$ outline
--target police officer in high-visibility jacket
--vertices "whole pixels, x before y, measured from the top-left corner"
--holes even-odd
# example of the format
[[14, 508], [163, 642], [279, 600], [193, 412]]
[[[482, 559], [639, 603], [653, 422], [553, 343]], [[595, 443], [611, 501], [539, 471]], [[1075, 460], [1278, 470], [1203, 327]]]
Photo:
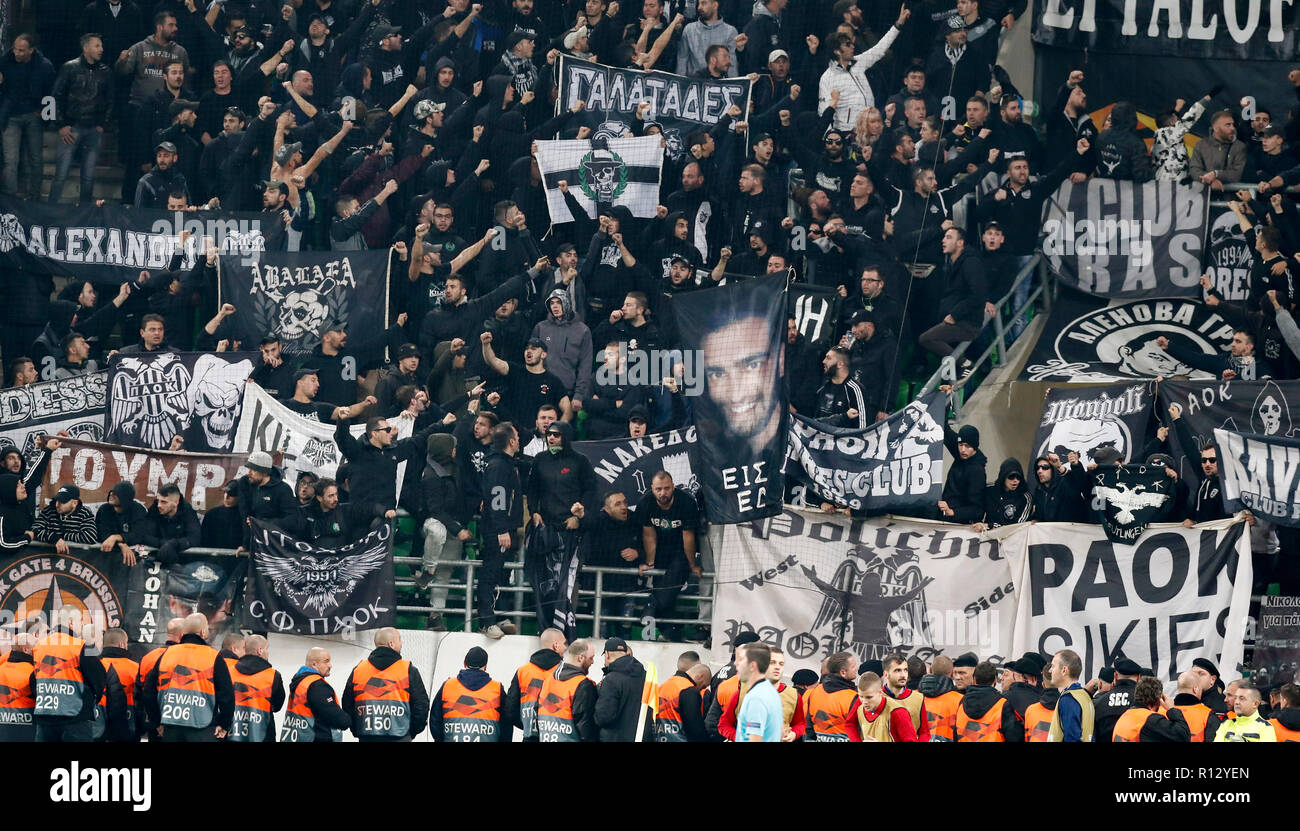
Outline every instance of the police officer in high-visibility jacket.
[[806, 721], [805, 740], [821, 742], [862, 742], [858, 727], [857, 710], [860, 705], [856, 683], [858, 660], [852, 652], [844, 651], [831, 656], [827, 663], [827, 671], [819, 685], [808, 690], [805, 697]]
[[512, 740], [513, 727], [504, 716], [504, 699], [502, 685], [490, 677], [486, 671], [488, 654], [482, 647], [473, 647], [466, 653], [463, 669], [453, 678], [447, 680], [434, 696], [429, 718], [430, 734], [435, 742], [508, 742]]
[[167, 648], [145, 680], [143, 701], [152, 735], [165, 742], [209, 742], [227, 737], [233, 721], [234, 695], [227, 664], [218, 657], [218, 651], [205, 643], [209, 633], [208, 619], [201, 612], [186, 616], [180, 643]]
[[273, 742], [277, 740], [273, 715], [284, 706], [286, 694], [280, 673], [272, 667], [269, 661], [269, 645], [265, 637], [257, 635], [240, 638], [240, 650], [243, 654], [230, 667], [231, 680], [234, 691], [235, 706], [232, 726], [228, 740], [234, 742]]
[[599, 729], [595, 721], [595, 709], [598, 693], [597, 686], [586, 676], [595, 656], [595, 645], [585, 639], [578, 639], [568, 646], [564, 661], [544, 682], [538, 702], [538, 725], [541, 742], [599, 742]]
[[1095, 717], [1094, 700], [1080, 683], [1082, 672], [1082, 662], [1078, 654], [1072, 650], [1065, 649], [1057, 652], [1047, 670], [1049, 683], [1060, 692], [1049, 726], [1048, 742], [1084, 743], [1093, 742], [1095, 734]]
[[529, 662], [520, 667], [513, 676], [505, 702], [506, 717], [510, 724], [521, 729], [523, 742], [537, 742], [539, 738], [537, 727], [537, 702], [544, 681], [562, 661], [567, 645], [564, 633], [560, 629], [549, 628], [539, 633], [540, 648], [530, 656]]
[[[92, 740], [92, 723], [95, 706], [103, 691], [105, 683], [104, 668], [97, 655], [88, 654], [88, 648], [84, 640], [78, 636], [83, 624], [80, 611], [69, 604], [59, 609], [56, 627], [39, 639], [33, 649], [34, 670], [33, 691], [35, 699], [34, 715], [37, 742], [87, 742]], [[49, 592], [59, 592], [58, 586], [51, 582]]]
[[330, 653], [322, 647], [313, 647], [307, 651], [304, 665], [297, 670], [290, 682], [288, 707], [283, 718], [279, 741], [293, 743], [322, 742], [342, 742], [342, 730], [351, 727], [351, 716], [339, 706], [334, 690], [325, 679], [332, 673], [332, 659]]
[[128, 637], [125, 631], [119, 628], [105, 630], [103, 637], [103, 648], [100, 658], [105, 668], [106, 678], [105, 691], [97, 705], [92, 733], [96, 741], [113, 742], [137, 742], [144, 732], [144, 720], [140, 716], [139, 700], [137, 694], [139, 682], [139, 665], [131, 659], [127, 651]]
[[1225, 742], [1244, 743], [1273, 743], [1277, 741], [1276, 733], [1272, 724], [1261, 716], [1259, 709], [1262, 698], [1260, 691], [1251, 681], [1243, 680], [1238, 683], [1235, 696], [1231, 701], [1236, 718], [1225, 722], [1220, 726], [1214, 739], [1215, 743]]
[[994, 687], [997, 677], [997, 667], [986, 660], [977, 664], [972, 674], [972, 684], [967, 687], [956, 714], [956, 742], [1024, 742], [1024, 724], [1014, 709]]
[[34, 666], [32, 653], [37, 639], [27, 633], [20, 633], [14, 637], [12, 647], [0, 665], [0, 742], [32, 742], [35, 737], [33, 678]]
[[341, 707], [352, 719], [352, 731], [359, 741], [408, 741], [422, 733], [428, 723], [429, 699], [417, 667], [401, 657], [402, 639], [396, 628], [386, 627], [378, 630], [374, 637], [375, 649], [353, 669], [344, 688]]

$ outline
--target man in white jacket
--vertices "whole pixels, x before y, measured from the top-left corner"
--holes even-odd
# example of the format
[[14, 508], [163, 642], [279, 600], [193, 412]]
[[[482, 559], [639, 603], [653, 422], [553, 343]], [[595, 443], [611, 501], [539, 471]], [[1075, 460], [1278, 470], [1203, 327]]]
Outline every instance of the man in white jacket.
[[854, 41], [846, 37], [839, 37], [835, 42], [835, 60], [822, 75], [819, 84], [819, 113], [832, 106], [831, 97], [832, 91], [839, 91], [838, 103], [834, 105], [835, 111], [833, 126], [839, 130], [853, 131], [859, 112], [874, 105], [874, 95], [866, 76], [867, 71], [884, 57], [910, 15], [910, 11], [904, 6], [900, 10], [896, 23], [875, 45], [860, 54], [853, 55]]

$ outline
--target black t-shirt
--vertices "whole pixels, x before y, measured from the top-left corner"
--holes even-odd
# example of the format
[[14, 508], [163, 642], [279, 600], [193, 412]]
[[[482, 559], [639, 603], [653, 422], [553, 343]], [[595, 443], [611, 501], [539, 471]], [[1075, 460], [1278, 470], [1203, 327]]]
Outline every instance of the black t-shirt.
[[289, 409], [309, 419], [327, 423], [333, 421], [332, 416], [335, 409], [334, 405], [313, 402], [307, 403], [298, 402], [292, 398], [281, 402]]
[[659, 567], [668, 567], [668, 561], [665, 557], [679, 557], [684, 556], [683, 531], [697, 531], [699, 518], [697, 505], [690, 494], [678, 488], [674, 493], [673, 504], [667, 509], [661, 508], [652, 492], [647, 492], [637, 505], [636, 516], [642, 527], [651, 527], [655, 529], [657, 543], [656, 560]]
[[447, 270], [438, 269], [431, 273], [421, 273], [415, 282], [408, 282], [406, 310], [412, 320], [421, 321], [428, 312], [441, 310], [446, 288]]
[[548, 371], [537, 374], [531, 373], [522, 363], [508, 362], [509, 372], [504, 381], [505, 385], [502, 406], [517, 424], [532, 425], [535, 421], [538, 408], [544, 404], [548, 404], [558, 407], [561, 400], [565, 395], [564, 386], [558, 378]]

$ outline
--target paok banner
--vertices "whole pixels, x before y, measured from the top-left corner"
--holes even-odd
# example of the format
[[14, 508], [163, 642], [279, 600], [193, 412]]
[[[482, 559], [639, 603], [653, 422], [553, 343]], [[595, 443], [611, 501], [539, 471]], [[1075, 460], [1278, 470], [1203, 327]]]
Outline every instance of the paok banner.
[[593, 140], [623, 137], [630, 132], [636, 111], [643, 101], [651, 104], [644, 120], [661, 125], [665, 145], [664, 151], [672, 160], [679, 160], [689, 153], [687, 138], [694, 130], [712, 128], [733, 105], [741, 108], [742, 116], [749, 111], [752, 83], [748, 78], [701, 79], [662, 72], [616, 68], [563, 55], [559, 59], [557, 112], [566, 111], [581, 99], [587, 106], [569, 123], [591, 127]]
[[247, 457], [246, 453], [229, 455], [160, 451], [74, 439], [62, 439], [60, 448], [52, 452], [42, 493], [53, 495], [61, 485], [70, 484], [79, 486], [83, 503], [94, 506], [105, 502], [110, 489], [119, 482], [129, 482], [134, 486], [137, 500], [145, 504], [156, 496], [159, 485], [175, 483], [193, 508], [199, 513], [223, 503], [223, 486], [237, 477]]
[[1185, 376], [1195, 380], [1208, 380], [1211, 374], [1189, 367], [1157, 344], [1158, 337], [1167, 337], [1176, 350], [1215, 356], [1226, 354], [1235, 328], [1210, 306], [1191, 299], [1134, 300], [1109, 302], [1063, 290], [1054, 304], [1052, 312], [1025, 365], [1020, 380], [1074, 383], [1110, 382]]
[[[1244, 509], [1265, 520], [1289, 527], [1300, 527], [1300, 495], [1296, 492], [1300, 484], [1300, 439], [1272, 437], [1215, 429], [1214, 434], [1219, 453], [1224, 510], [1235, 513]], [[1282, 551], [1281, 556], [1300, 556], [1300, 552]]]
[[675, 485], [697, 496], [700, 489], [697, 454], [697, 435], [695, 426], [634, 438], [576, 442], [573, 447], [588, 460], [601, 483], [601, 492], [620, 491], [626, 496], [629, 509], [634, 511], [641, 498], [649, 492], [653, 476], [662, 469], [672, 476]]
[[895, 652], [928, 660], [941, 653], [953, 657], [968, 650], [995, 662], [1010, 655], [1015, 596], [1005, 545], [1023, 535], [1013, 534], [1000, 540], [991, 535], [979, 535], [964, 526], [883, 517], [866, 520], [788, 509], [770, 520], [721, 528], [714, 548], [718, 571], [713, 619], [715, 660], [727, 661], [730, 642], [741, 632], [754, 631], [763, 641], [781, 647], [787, 655], [787, 673], [802, 668], [818, 671], [822, 660], [838, 651], [853, 650], [861, 661], [877, 660]]
[[1054, 453], [1064, 462], [1071, 451], [1077, 452], [1084, 467], [1092, 465], [1092, 453], [1104, 446], [1112, 447], [1121, 453], [1124, 464], [1134, 461], [1145, 443], [1152, 410], [1151, 386], [1144, 383], [1091, 388], [1053, 388], [1047, 393], [1039, 426], [1034, 436], [1034, 459]]
[[788, 503], [801, 507], [818, 507], [821, 503], [878, 513], [932, 506], [939, 500], [943, 485], [943, 424], [947, 399], [940, 393], [933, 393], [925, 400], [917, 400], [889, 418], [864, 429], [835, 429], [798, 415], [791, 420], [785, 476], [795, 482]]
[[1225, 682], [1239, 676], [1252, 582], [1249, 534], [1244, 523], [1226, 519], [1189, 528], [1170, 524], [1151, 529], [1134, 545], [1111, 543], [1096, 526], [1070, 523], [1037, 523], [1026, 528], [1027, 545], [1007, 546], [1017, 589], [1013, 653], [1029, 651], [1049, 655], [1069, 647], [1083, 659], [1083, 678], [1090, 679], [1121, 654], [1153, 671], [1166, 684], [1191, 668], [1193, 659], [1205, 656], [1217, 664]]
[[807, 340], [828, 349], [835, 344], [835, 337], [839, 322], [842, 299], [834, 287], [817, 286], [806, 283], [793, 283], [788, 286], [789, 315], [794, 317], [799, 332]]
[[717, 524], [743, 522], [780, 513], [783, 499], [782, 467], [786, 449], [788, 409], [785, 399], [783, 346], [786, 336], [786, 296], [782, 277], [766, 277], [726, 286], [676, 295], [672, 301], [684, 347], [703, 370], [704, 394], [694, 399], [694, 417], [699, 439], [700, 475], [709, 522]]
[[220, 261], [220, 302], [234, 305], [236, 312], [230, 317], [231, 337], [250, 347], [269, 333], [279, 337], [284, 351], [291, 354], [310, 353], [320, 342], [324, 328], [340, 321], [354, 341], [369, 341], [387, 329], [389, 251], [269, 253], [255, 258], [222, 257]]
[[108, 364], [110, 399], [106, 437], [107, 441], [158, 450], [167, 449], [176, 434], [184, 437], [184, 450], [198, 452], [227, 452], [231, 450], [245, 385], [254, 367], [255, 354], [226, 352], [210, 353], [164, 351], [112, 356]]
[[1044, 220], [1042, 250], [1063, 285], [1111, 299], [1200, 297], [1199, 282], [1209, 219], [1209, 191], [1202, 183], [1180, 184], [1164, 181], [1138, 183], [1094, 177], [1079, 186], [1066, 181], [1048, 202]]
[[[67, 276], [80, 280], [116, 284], [135, 280], [141, 270], [166, 270], [178, 249], [182, 252], [181, 269], [189, 269], [203, 253], [203, 237], [211, 237], [221, 254], [240, 259], [278, 248], [285, 226], [262, 213], [178, 212], [126, 208], [111, 202], [103, 206], [54, 204], [0, 196], [0, 267]], [[184, 244], [179, 240], [186, 231]]]
[[393, 582], [393, 530], [387, 523], [358, 540], [338, 548], [323, 548], [280, 532], [269, 525], [252, 520], [251, 566], [246, 595], [246, 618], [249, 625], [272, 632], [311, 635], [334, 634], [393, 626], [396, 618]]
[[1164, 466], [1140, 464], [1119, 466], [1109, 465], [1096, 468], [1088, 472], [1094, 496], [1094, 507], [1102, 513], [1102, 525], [1109, 541], [1122, 544], [1133, 544], [1145, 533], [1150, 523], [1161, 519], [1173, 500], [1175, 483]]
[[10, 446], [17, 447], [31, 465], [39, 454], [37, 441], [41, 436], [53, 435], [66, 430], [71, 437], [95, 441], [103, 440], [106, 403], [107, 371], [80, 375], [57, 381], [42, 382], [0, 390], [0, 449]]

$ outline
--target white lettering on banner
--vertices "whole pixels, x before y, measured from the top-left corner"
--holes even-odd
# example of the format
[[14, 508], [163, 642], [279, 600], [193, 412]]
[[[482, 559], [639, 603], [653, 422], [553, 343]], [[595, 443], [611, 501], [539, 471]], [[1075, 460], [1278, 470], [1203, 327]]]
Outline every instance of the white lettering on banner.
[[597, 65], [565, 61], [565, 101], [586, 101], [588, 109], [593, 112], [608, 111], [631, 114], [645, 100], [659, 117], [696, 121], [708, 125], [716, 124], [731, 106], [744, 104], [745, 91], [741, 83], [707, 84], [698, 80], [663, 74], [647, 74]]
[[[1218, 36], [1220, 18], [1234, 42], [1245, 44], [1255, 37], [1263, 23], [1268, 42], [1283, 42], [1286, 7], [1292, 6], [1295, 0], [1245, 0], [1245, 17], [1239, 17], [1239, 0], [1192, 0], [1185, 26], [1181, 14], [1185, 0], [1157, 0], [1147, 3], [1139, 3], [1135, 0], [1124, 0], [1121, 35], [1128, 38], [1143, 34], [1148, 38], [1158, 38], [1212, 41]], [[1096, 0], [1048, 0], [1040, 18], [1040, 25], [1051, 28], [1091, 33], [1097, 31]], [[1144, 16], [1138, 18], [1139, 5]]]
[[1226, 501], [1237, 501], [1253, 512], [1289, 525], [1300, 524], [1300, 502], [1297, 498], [1297, 488], [1300, 484], [1300, 445], [1264, 440], [1222, 429], [1215, 429], [1215, 441], [1220, 450], [1222, 482]]

